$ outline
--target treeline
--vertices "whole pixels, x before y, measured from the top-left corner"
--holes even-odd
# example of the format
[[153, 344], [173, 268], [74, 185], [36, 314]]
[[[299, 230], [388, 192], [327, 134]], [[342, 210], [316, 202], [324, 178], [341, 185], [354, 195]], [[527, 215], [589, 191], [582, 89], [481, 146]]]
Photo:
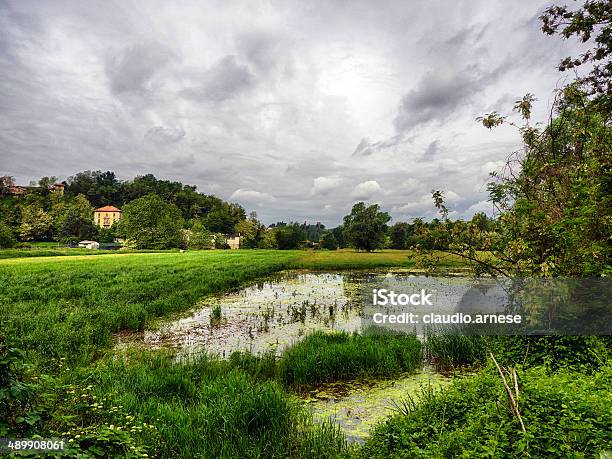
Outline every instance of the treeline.
[[180, 182], [159, 179], [151, 174], [136, 177], [131, 180], [119, 180], [113, 171], [84, 171], [68, 178], [64, 185], [63, 192], [52, 186], [58, 179], [54, 177], [44, 177], [28, 187], [17, 187], [13, 178], [9, 176], [0, 177], [0, 247], [6, 247], [18, 242], [41, 241], [53, 241], [71, 242], [75, 240], [91, 239], [109, 242], [120, 235], [121, 227], [115, 226], [107, 230], [97, 228], [92, 221], [94, 208], [111, 205], [121, 208], [125, 212], [124, 206], [143, 198], [153, 196], [169, 206], [165, 210], [176, 217], [182, 229], [188, 229], [197, 223], [203, 225], [210, 233], [233, 234], [238, 224], [247, 220], [246, 212], [240, 205], [226, 202], [215, 196], [199, 193], [195, 186], [185, 185]]

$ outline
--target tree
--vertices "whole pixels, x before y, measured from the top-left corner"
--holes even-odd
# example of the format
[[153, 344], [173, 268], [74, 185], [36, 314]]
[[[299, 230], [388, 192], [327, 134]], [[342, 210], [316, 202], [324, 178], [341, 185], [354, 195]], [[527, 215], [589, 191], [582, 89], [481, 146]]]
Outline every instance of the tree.
[[270, 229], [265, 232], [260, 242], [259, 247], [262, 249], [278, 249], [278, 244], [276, 239], [276, 235], [274, 230]]
[[320, 240], [321, 249], [322, 248], [329, 250], [337, 250], [338, 248], [338, 242], [335, 237], [333, 233], [334, 232], [328, 231], [323, 234], [323, 235]]
[[344, 217], [344, 223], [345, 233], [351, 245], [359, 250], [365, 250], [369, 252], [384, 246], [388, 226], [387, 225], [391, 218], [388, 213], [380, 211], [379, 205], [375, 204], [367, 206], [362, 201], [354, 205], [350, 214]]
[[15, 237], [11, 228], [6, 224], [0, 221], [0, 248], [9, 248], [14, 246], [16, 241], [15, 242]]
[[214, 245], [212, 235], [210, 231], [208, 231], [200, 221], [196, 221], [191, 228], [188, 243], [188, 248], [198, 250], [207, 249], [211, 249]]
[[204, 224], [210, 231], [228, 234], [233, 232], [235, 225], [241, 221], [245, 220], [246, 216], [244, 209], [240, 206], [235, 204], [222, 203], [212, 210], [204, 217], [203, 222]]
[[164, 249], [182, 246], [183, 240], [182, 231], [183, 221], [180, 211], [175, 205], [166, 203], [158, 195], [149, 195], [133, 201], [125, 205], [122, 210], [122, 217], [119, 223], [119, 230], [137, 249]]
[[234, 232], [240, 235], [240, 243], [241, 247], [253, 247], [257, 237], [259, 229], [259, 221], [250, 219], [252, 220], [243, 220], [236, 224], [234, 228]]
[[413, 228], [409, 223], [405, 222], [399, 222], [390, 227], [390, 231], [391, 247], [394, 249], [406, 249], [410, 247], [410, 238], [413, 233]]
[[345, 248], [348, 246], [348, 242], [347, 242], [344, 230], [344, 226], [340, 225], [331, 230], [334, 236], [338, 243], [338, 247], [341, 248]]
[[285, 226], [277, 227], [273, 230], [275, 234], [278, 249], [285, 250], [297, 249], [306, 239], [306, 234], [296, 222]]
[[57, 235], [61, 240], [85, 240], [94, 238], [99, 233], [93, 221], [93, 208], [86, 197], [81, 194], [68, 203], [60, 202], [54, 207], [53, 213], [55, 214], [55, 224]]
[[587, 85], [592, 93], [612, 95], [612, 62], [611, 58], [612, 52], [612, 5], [609, 0], [590, 0], [585, 2], [581, 8], [572, 11], [566, 6], [558, 6], [554, 5], [546, 9], [541, 18], [543, 32], [549, 35], [559, 34], [566, 39], [576, 35], [582, 43], [594, 43], [591, 49], [576, 57], [568, 57], [562, 60], [558, 67], [560, 71], [575, 69], [586, 64], [592, 68], [587, 76], [579, 78], [576, 82]]
[[37, 203], [32, 203], [23, 207], [21, 213], [21, 221], [18, 230], [19, 235], [22, 240], [28, 241], [44, 239], [50, 237], [53, 226], [53, 221], [51, 216]]

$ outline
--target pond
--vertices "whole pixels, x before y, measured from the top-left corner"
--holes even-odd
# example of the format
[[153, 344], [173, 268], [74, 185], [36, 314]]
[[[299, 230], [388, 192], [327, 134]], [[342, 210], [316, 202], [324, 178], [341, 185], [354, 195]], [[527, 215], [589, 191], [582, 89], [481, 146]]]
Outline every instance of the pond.
[[[167, 323], [155, 330], [144, 331], [144, 344], [150, 347], [171, 346], [177, 350], [179, 358], [189, 357], [205, 352], [225, 357], [236, 351], [249, 351], [256, 354], [271, 351], [279, 354], [289, 345], [315, 330], [334, 330], [355, 331], [361, 328], [361, 306], [354, 298], [359, 286], [359, 279], [364, 274], [352, 273], [327, 273], [285, 272], [236, 292], [206, 300], [190, 316]], [[216, 307], [220, 312], [220, 319], [215, 319], [213, 311]]]
[[324, 272], [287, 271], [236, 292], [207, 299], [186, 317], [164, 323], [156, 329], [144, 331], [144, 345], [149, 348], [168, 347], [176, 349], [178, 359], [189, 358], [205, 352], [227, 358], [233, 351], [248, 351], [256, 354], [272, 351], [280, 355], [285, 348], [316, 330], [357, 332], [371, 323], [371, 310], [365, 310], [362, 296], [367, 290], [366, 285], [407, 283], [415, 289], [426, 288], [437, 293], [438, 307], [452, 310], [460, 298], [473, 289], [472, 280], [462, 272], [448, 272], [442, 289], [438, 278], [427, 277], [418, 272], [406, 271], [365, 272], [361, 271]]
[[[439, 278], [428, 278], [419, 271], [365, 271], [321, 272], [295, 271], [283, 272], [238, 291], [206, 299], [185, 317], [166, 322], [154, 329], [145, 331], [142, 338], [147, 348], [172, 348], [176, 353], [177, 359], [186, 360], [204, 353], [227, 357], [234, 351], [249, 351], [256, 354], [273, 351], [278, 357], [290, 345], [316, 330], [357, 332], [371, 323], [363, 298], [373, 284], [393, 286], [398, 283], [409, 285], [416, 290], [426, 288], [436, 293], [438, 303], [451, 309], [473, 293], [473, 281], [462, 272], [448, 272], [442, 285]], [[317, 420], [330, 419], [339, 426], [351, 443], [363, 443], [373, 426], [392, 414], [405, 400], [413, 398], [417, 401], [422, 390], [439, 390], [452, 379], [436, 373], [429, 367], [415, 374], [405, 374], [389, 379], [362, 378], [358, 380], [326, 383], [299, 396]]]

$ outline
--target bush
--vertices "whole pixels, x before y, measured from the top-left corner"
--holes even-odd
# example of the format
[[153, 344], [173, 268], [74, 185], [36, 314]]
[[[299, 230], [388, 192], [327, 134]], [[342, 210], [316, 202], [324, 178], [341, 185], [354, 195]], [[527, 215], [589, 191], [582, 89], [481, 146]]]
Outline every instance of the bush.
[[322, 237], [320, 241], [320, 244], [321, 248], [329, 250], [337, 250], [338, 248], [338, 242], [332, 232], [326, 232]]
[[377, 427], [361, 452], [362, 456], [370, 458], [410, 457], [598, 457], [612, 446], [612, 398], [610, 392], [612, 385], [612, 372], [609, 365], [593, 376], [564, 371], [551, 375], [542, 367], [518, 373], [520, 388], [519, 408], [526, 428], [526, 433], [521, 432], [518, 420], [509, 407], [508, 397], [495, 367], [469, 378], [455, 380], [449, 388], [436, 395], [424, 389], [421, 404], [405, 403], [398, 414]]
[[10, 248], [15, 246], [16, 242], [15, 237], [12, 230], [9, 226], [4, 223], [0, 221], [0, 248]]

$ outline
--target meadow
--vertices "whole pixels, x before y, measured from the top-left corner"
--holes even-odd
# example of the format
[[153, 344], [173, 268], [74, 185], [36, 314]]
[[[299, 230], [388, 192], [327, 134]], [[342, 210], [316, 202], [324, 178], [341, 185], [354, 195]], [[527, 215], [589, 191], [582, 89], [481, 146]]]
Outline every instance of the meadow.
[[[328, 457], [346, 456], [385, 457], [396, 455], [432, 457], [445, 456], [459, 443], [465, 454], [505, 453], [512, 456], [530, 448], [538, 457], [576, 449], [582, 440], [586, 456], [611, 446], [610, 367], [605, 365], [607, 348], [601, 341], [598, 356], [589, 344], [584, 359], [571, 351], [572, 362], [591, 359], [589, 368], [572, 367], [575, 372], [552, 376], [538, 356], [549, 360], [550, 352], [539, 352], [535, 343], [529, 361], [524, 360], [524, 342], [507, 338], [505, 343], [489, 343], [477, 338], [432, 337], [422, 343], [411, 335], [314, 334], [289, 348], [279, 360], [272, 355], [233, 354], [226, 361], [204, 356], [189, 362], [176, 362], [166, 351], [120, 350], [114, 348], [115, 334], [144, 329], [152, 320], [190, 309], [205, 296], [236, 289], [284, 269], [413, 268], [410, 251], [354, 252], [355, 251], [222, 251], [94, 254], [69, 256], [5, 258], [0, 264], [0, 436], [54, 436], [72, 439], [67, 455], [141, 457]], [[476, 377], [459, 378], [440, 397], [424, 392], [421, 403], [406, 401], [395, 415], [377, 427], [363, 449], [349, 446], [338, 428], [330, 423], [316, 424], [295, 395], [301, 390], [325, 382], [370, 376], [387, 377], [420, 369], [424, 355], [445, 369], [460, 367], [483, 368]], [[530, 423], [529, 438], [517, 437], [516, 420], [508, 410], [501, 381], [486, 359], [489, 349], [510, 365], [520, 360], [528, 363], [519, 375], [525, 396], [520, 401]], [[559, 421], [546, 427], [547, 438], [562, 438], [557, 450], [538, 433], [557, 408], [561, 410]], [[560, 359], [551, 363], [567, 367], [560, 343], [553, 343]], [[446, 266], [461, 267], [458, 259], [445, 260]], [[586, 420], [583, 428], [571, 424], [572, 419]]]

